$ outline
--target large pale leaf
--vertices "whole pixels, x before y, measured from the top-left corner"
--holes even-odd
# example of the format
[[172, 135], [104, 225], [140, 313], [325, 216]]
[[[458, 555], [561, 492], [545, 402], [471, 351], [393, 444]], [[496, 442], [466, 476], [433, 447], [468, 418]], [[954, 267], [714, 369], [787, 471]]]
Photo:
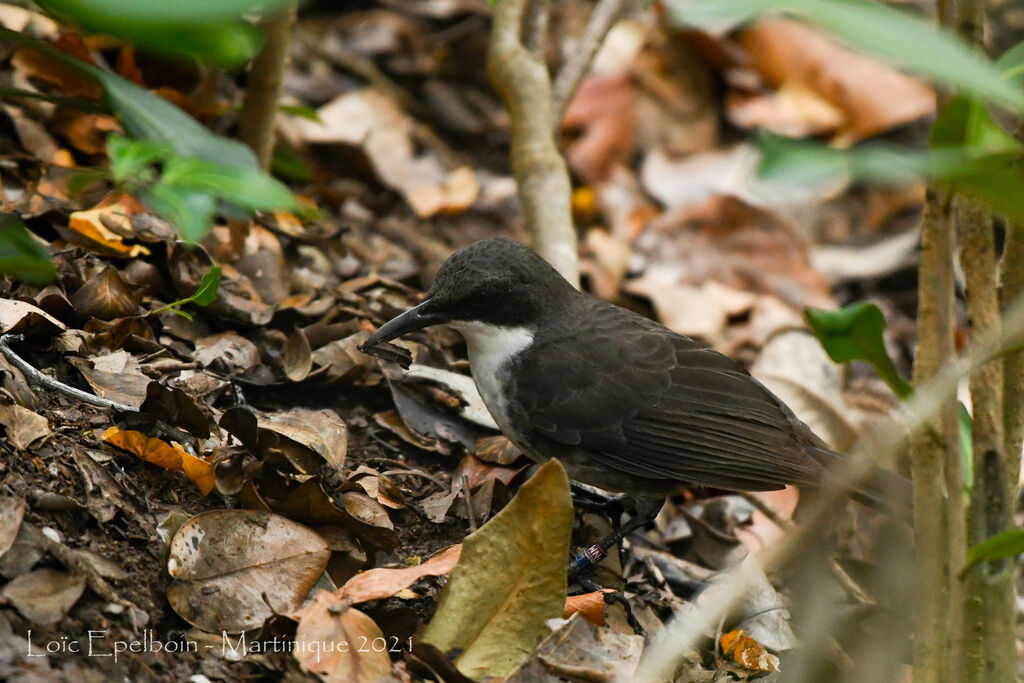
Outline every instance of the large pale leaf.
[[849, 0], [720, 0], [695, 2], [676, 0], [668, 4], [678, 22], [691, 25], [720, 25], [723, 20], [749, 20], [766, 13], [782, 13], [812, 23], [838, 36], [852, 46], [940, 83], [985, 100], [995, 101], [1019, 110], [1024, 109], [1024, 90], [1005, 77], [980, 54], [952, 36], [939, 30], [931, 23], [879, 3]]
[[423, 641], [455, 656], [456, 665], [461, 672], [474, 679], [509, 675], [548, 632], [545, 621], [562, 615], [566, 599], [567, 565], [573, 512], [567, 475], [561, 464], [551, 459], [519, 491], [509, 505], [464, 541], [460, 560], [442, 594], [437, 611], [423, 635]]

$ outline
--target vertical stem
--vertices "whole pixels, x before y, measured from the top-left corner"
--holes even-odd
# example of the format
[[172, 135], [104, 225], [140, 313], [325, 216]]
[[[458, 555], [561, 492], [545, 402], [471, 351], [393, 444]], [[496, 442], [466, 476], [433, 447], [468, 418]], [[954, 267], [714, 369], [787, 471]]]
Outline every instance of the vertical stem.
[[283, 79], [289, 60], [289, 50], [293, 29], [297, 19], [297, 2], [292, 2], [277, 14], [264, 22], [265, 42], [252, 63], [239, 122], [239, 138], [254, 150], [262, 168], [266, 169], [270, 167], [275, 139], [277, 110]]
[[[1013, 491], [1019, 482], [1022, 450], [1024, 438], [1024, 351], [1018, 350], [1006, 354], [1003, 359], [1004, 401], [1004, 447], [1007, 469], [1006, 476], [1007, 482]], [[1000, 286], [1000, 298], [1003, 311], [1007, 310], [1012, 302], [1024, 294], [1024, 226], [1007, 223], [1006, 238], [1001, 263]]]
[[566, 164], [555, 143], [550, 79], [540, 43], [545, 32], [546, 18], [538, 15], [548, 11], [548, 0], [502, 0], [496, 4], [488, 54], [488, 69], [491, 81], [509, 110], [511, 125], [511, 165], [536, 250], [567, 279], [578, 286], [578, 265], [577, 239], [570, 208], [571, 187]]
[[[914, 486], [914, 541], [918, 582], [915, 600], [914, 631], [914, 683], [939, 683], [948, 679], [950, 647], [947, 641], [950, 616], [947, 518], [945, 469], [954, 455], [959, 458], [955, 403], [950, 402], [927, 427], [914, 433], [911, 440], [912, 469]], [[919, 271], [918, 336], [914, 362], [914, 385], [920, 386], [937, 374], [944, 365], [952, 360], [954, 351], [953, 324], [954, 277], [952, 263], [954, 244], [948, 196], [937, 188], [929, 188], [921, 228], [921, 253]], [[959, 491], [952, 491], [950, 497], [959, 495]]]

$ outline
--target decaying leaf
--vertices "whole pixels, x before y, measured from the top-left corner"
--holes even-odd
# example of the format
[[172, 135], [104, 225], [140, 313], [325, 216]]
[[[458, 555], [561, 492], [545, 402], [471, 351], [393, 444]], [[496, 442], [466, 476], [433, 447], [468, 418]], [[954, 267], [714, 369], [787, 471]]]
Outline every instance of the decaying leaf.
[[722, 635], [719, 642], [723, 655], [731, 663], [747, 671], [762, 672], [770, 672], [779, 671], [779, 657], [768, 652], [764, 646], [752, 638], [743, 630], [735, 630]]
[[167, 572], [178, 581], [168, 592], [168, 599], [177, 613], [201, 629], [213, 632], [239, 632], [258, 627], [274, 613], [290, 613], [297, 609], [326, 566], [330, 551], [326, 542], [310, 529], [277, 515], [253, 510], [213, 510], [192, 518], [181, 527], [171, 541]]
[[22, 523], [25, 510], [25, 503], [24, 499], [11, 496], [0, 496], [0, 558], [10, 549], [14, 543]]
[[534, 649], [537, 639], [546, 633], [545, 620], [562, 615], [565, 603], [567, 558], [572, 521], [572, 504], [565, 470], [557, 460], [550, 460], [522, 487], [509, 505], [464, 541], [461, 558], [442, 594], [435, 614], [423, 635], [423, 641], [451, 654], [459, 671], [474, 678], [508, 675], [522, 660], [524, 654]]
[[181, 472], [197, 486], [204, 495], [210, 493], [215, 485], [214, 464], [189, 453], [176, 442], [168, 443], [160, 439], [149, 437], [141, 432], [110, 427], [102, 435], [103, 441], [133, 454], [141, 459], [169, 470]]
[[98, 396], [123, 403], [138, 408], [145, 399], [150, 378], [143, 373], [140, 365], [133, 355], [123, 350], [87, 358], [73, 358], [69, 360], [82, 374]]
[[50, 335], [56, 334], [65, 330], [65, 325], [38, 307], [29, 303], [13, 299], [0, 298], [0, 332], [5, 333], [45, 334]]
[[578, 613], [589, 622], [597, 626], [605, 626], [604, 610], [606, 603], [603, 595], [613, 589], [603, 589], [584, 594], [567, 597], [563, 616], [566, 620], [574, 614]]
[[573, 680], [601, 681], [630, 680], [639, 662], [644, 645], [643, 636], [619, 633], [609, 628], [599, 628], [576, 613], [549, 635], [530, 654], [518, 669], [507, 678], [507, 683], [532, 683], [536, 681]]
[[19, 450], [25, 451], [34, 443], [51, 434], [48, 420], [44, 417], [27, 408], [0, 400], [0, 423], [5, 429], [6, 436], [12, 445]]
[[429, 576], [448, 576], [458, 561], [462, 548], [460, 544], [446, 548], [421, 564], [404, 568], [375, 568], [356, 575], [336, 592], [339, 597], [353, 604], [390, 597], [410, 586], [422, 577]]
[[122, 235], [108, 228], [105, 223], [117, 226], [121, 233], [132, 234], [130, 216], [140, 213], [141, 207], [135, 200], [123, 199], [122, 200], [86, 211], [79, 211], [72, 214], [68, 223], [67, 230], [71, 238], [87, 247], [113, 256], [133, 258], [150, 254], [149, 249], [142, 245], [125, 245]]
[[0, 596], [11, 602], [24, 617], [34, 624], [47, 625], [56, 623], [62, 619], [82, 595], [86, 582], [85, 578], [56, 570], [44, 568], [35, 570], [16, 577], [0, 590]]
[[134, 292], [124, 281], [116, 269], [109, 267], [98, 273], [84, 283], [72, 296], [70, 300], [75, 310], [79, 315], [107, 321], [132, 315], [138, 312], [138, 300]]
[[340, 604], [335, 594], [320, 590], [310, 603], [295, 615], [299, 621], [295, 635], [295, 656], [303, 670], [318, 675], [321, 680], [333, 683], [373, 683], [390, 673], [392, 665], [388, 651], [393, 639], [386, 639], [377, 624], [367, 615], [348, 605]]

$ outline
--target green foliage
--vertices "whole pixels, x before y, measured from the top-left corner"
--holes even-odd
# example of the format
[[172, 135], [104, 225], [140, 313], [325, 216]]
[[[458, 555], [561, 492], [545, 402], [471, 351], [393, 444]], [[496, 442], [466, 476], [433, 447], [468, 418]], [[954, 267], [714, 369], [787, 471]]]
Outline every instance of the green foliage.
[[209, 306], [216, 298], [218, 289], [222, 280], [222, 267], [213, 265], [210, 270], [204, 275], [198, 288], [191, 296], [172, 302], [162, 307], [150, 311], [147, 315], [151, 315], [162, 312], [168, 311], [192, 321], [192, 316], [180, 307], [191, 303], [202, 307]]
[[261, 32], [250, 23], [243, 20], [243, 16], [254, 11], [271, 11], [287, 4], [285, 0], [149, 0], [35, 0], [39, 7], [63, 23], [74, 25], [88, 32], [113, 35], [130, 41], [141, 49], [166, 54], [191, 57], [201, 62], [235, 68], [243, 65], [259, 50], [262, 40]]
[[45, 284], [54, 280], [56, 273], [55, 267], [43, 248], [33, 240], [27, 228], [18, 216], [11, 214], [0, 214], [0, 273], [10, 276], [18, 280], [35, 284]]
[[1024, 551], [1024, 528], [1017, 527], [1000, 533], [971, 548], [968, 552], [966, 565], [961, 572], [961, 576], [965, 575], [973, 567], [982, 562], [1014, 557]]
[[877, 305], [865, 302], [859, 302], [844, 307], [836, 311], [827, 311], [808, 308], [804, 310], [804, 316], [812, 331], [834, 362], [843, 363], [853, 360], [862, 360], [869, 363], [897, 396], [904, 399], [912, 394], [912, 387], [899, 374], [884, 345], [883, 336], [885, 320]]
[[727, 20], [748, 21], [765, 13], [782, 13], [814, 24], [841, 38], [853, 47], [926, 77], [935, 82], [987, 101], [997, 102], [1020, 111], [1024, 110], [1024, 91], [1016, 83], [1006, 78], [978, 52], [928, 22], [878, 3], [855, 0], [715, 0], [711, 2], [686, 3], [684, 12], [677, 12], [675, 18], [682, 23], [703, 26], [718, 24]]
[[281, 145], [275, 145], [271, 161], [271, 171], [277, 177], [296, 182], [310, 182], [315, 178], [312, 170], [303, 157], [291, 149]]
[[297, 203], [287, 187], [257, 168], [232, 166], [195, 157], [180, 157], [170, 143], [129, 139], [113, 134], [107, 138], [113, 179], [141, 199], [148, 207], [174, 224], [186, 239], [196, 240], [206, 233], [218, 205], [244, 213], [279, 208], [297, 208]]

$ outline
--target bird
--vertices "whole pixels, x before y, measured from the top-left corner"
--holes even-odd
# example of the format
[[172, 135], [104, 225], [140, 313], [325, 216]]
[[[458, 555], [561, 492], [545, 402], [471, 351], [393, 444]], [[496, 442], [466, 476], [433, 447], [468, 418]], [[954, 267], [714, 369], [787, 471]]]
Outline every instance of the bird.
[[[475, 242], [451, 254], [438, 270], [424, 300], [374, 331], [360, 348], [371, 350], [418, 329], [443, 323], [461, 334], [466, 342], [471, 373], [486, 406], [503, 435], [535, 462], [557, 458], [575, 482], [642, 499], [662, 499], [684, 485], [738, 491], [778, 490], [788, 485], [817, 488], [828, 470], [843, 459], [797, 417], [788, 406], [733, 359], [641, 315], [579, 291], [537, 253], [518, 241], [496, 237]], [[910, 483], [888, 470], [878, 470], [852, 494], [877, 502]]]

